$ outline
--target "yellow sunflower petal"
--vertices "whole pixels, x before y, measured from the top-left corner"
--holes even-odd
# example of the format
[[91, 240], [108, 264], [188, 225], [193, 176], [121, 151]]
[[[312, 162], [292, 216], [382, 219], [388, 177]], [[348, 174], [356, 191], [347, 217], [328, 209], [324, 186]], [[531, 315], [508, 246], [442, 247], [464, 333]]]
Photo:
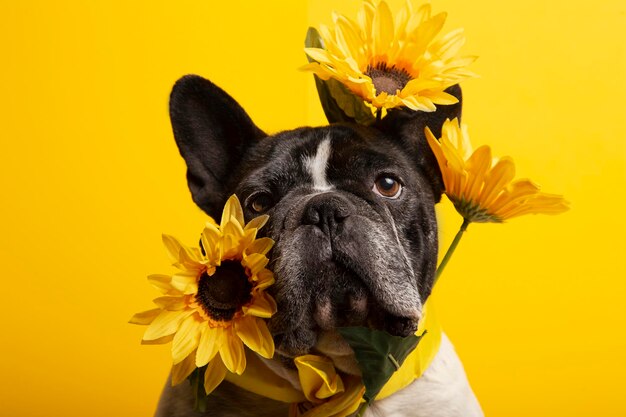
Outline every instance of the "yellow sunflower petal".
[[152, 301], [162, 309], [167, 310], [173, 311], [180, 310], [184, 309], [187, 305], [187, 303], [184, 296], [164, 296], [156, 298]]
[[183, 269], [190, 270], [197, 270], [201, 268], [200, 260], [192, 250], [183, 244], [176, 238], [167, 234], [163, 234], [162, 239], [167, 252], [174, 265]]
[[346, 376], [344, 384], [345, 388], [343, 392], [330, 398], [329, 400], [321, 404], [305, 415], [308, 417], [321, 417], [325, 416], [338, 417], [345, 417], [353, 415], [357, 410], [363, 401], [363, 396], [365, 392], [365, 388], [358, 377]]
[[490, 206], [490, 211], [496, 215], [498, 215], [499, 210], [504, 210], [513, 205], [521, 204], [530, 197], [539, 193], [540, 187], [529, 180], [524, 179], [522, 180], [516, 180], [507, 187]]
[[199, 250], [185, 247], [179, 253], [180, 262], [173, 264], [178, 268], [196, 272], [201, 270], [205, 267], [202, 263], [201, 255]]
[[253, 228], [257, 229], [257, 230], [262, 228], [267, 222], [269, 220], [269, 216], [267, 215], [263, 215], [256, 217], [251, 220], [245, 225], [244, 230], [248, 230]]
[[220, 227], [223, 231], [227, 223], [234, 222], [238, 223], [242, 227], [244, 223], [244, 219], [243, 212], [241, 205], [237, 196], [233, 194], [227, 201], [224, 207]]
[[184, 294], [193, 294], [197, 292], [197, 284], [199, 275], [198, 272], [190, 271], [181, 271], [171, 276], [171, 286], [178, 291], [182, 292]]
[[226, 329], [225, 343], [220, 347], [219, 352], [224, 364], [229, 371], [236, 374], [241, 375], [245, 369], [246, 365], [246, 360], [245, 353], [242, 341], [234, 333], [233, 327]]
[[254, 295], [250, 304], [242, 307], [244, 315], [248, 315], [265, 318], [269, 318], [276, 313], [277, 309], [276, 303], [272, 296], [262, 291], [258, 291]]
[[447, 13], [443, 12], [425, 20], [408, 35], [410, 40], [415, 46], [410, 57], [415, 61], [419, 60], [419, 55], [423, 54], [426, 50], [429, 44], [432, 42], [442, 29], [445, 23], [447, 17]]
[[274, 284], [275, 280], [273, 272], [269, 271], [268, 269], [264, 269], [257, 274], [252, 276], [252, 277], [255, 282], [255, 290], [263, 290]]
[[156, 288], [164, 294], [167, 294], [172, 291], [177, 292], [171, 285], [171, 276], [167, 275], [159, 274], [153, 274], [148, 276], [148, 281]]
[[175, 386], [186, 380], [187, 378], [196, 368], [194, 361], [194, 353], [188, 355], [184, 360], [179, 363], [172, 366], [171, 375], [171, 382], [172, 386]]
[[267, 264], [268, 264], [269, 260], [264, 254], [256, 253], [252, 253], [248, 255], [244, 254], [244, 258], [242, 262], [242, 265], [247, 268], [250, 269], [250, 273], [253, 275], [257, 274], [264, 269]]
[[325, 357], [314, 355], [305, 355], [295, 358], [294, 362], [298, 370], [298, 374], [304, 395], [310, 401], [316, 403], [322, 400], [344, 391], [344, 387], [342, 379], [337, 373], [331, 360]]
[[[318, 66], [323, 67], [319, 65], [320, 64], [331, 64], [334, 62], [330, 58], [328, 53], [326, 50], [319, 48], [305, 48], [304, 50], [307, 55], [312, 59], [318, 63], [319, 63]], [[302, 68], [303, 70], [306, 66]], [[316, 66], [311, 66], [312, 68]]]
[[225, 226], [222, 230], [224, 235], [223, 240], [223, 255], [222, 255], [224, 259], [230, 259], [240, 254], [240, 247], [242, 239], [245, 235], [242, 225], [236, 221], [234, 217], [231, 217], [231, 220], [225, 223]]
[[488, 208], [492, 202], [496, 199], [498, 195], [513, 179], [515, 175], [515, 167], [513, 161], [509, 158], [501, 158], [486, 176], [484, 186], [478, 201], [481, 207]]
[[202, 327], [207, 325], [207, 321], [201, 321], [200, 317], [196, 314], [192, 314], [184, 319], [180, 324], [172, 343], [172, 356], [174, 364], [176, 364], [180, 362], [193, 352], [198, 346], [198, 344]]
[[230, 234], [239, 238], [243, 237], [244, 235], [243, 223], [241, 223], [233, 216], [231, 216], [230, 220], [226, 222], [224, 227], [222, 228], [224, 236]]
[[426, 97], [433, 103], [443, 105], [449, 105], [453, 104], [458, 103], [459, 99], [452, 95], [442, 91], [437, 91], [429, 92], [427, 91], [422, 94]]
[[168, 235], [163, 233], [162, 240], [169, 256], [172, 262], [179, 262], [179, 254], [183, 247], [182, 243], [178, 241], [178, 239], [173, 236]]
[[199, 343], [196, 356], [196, 366], [201, 367], [205, 365], [214, 358], [224, 342], [224, 329], [221, 327], [208, 327], [203, 330]]
[[471, 156], [467, 163], [467, 169], [470, 174], [462, 194], [466, 201], [473, 201], [479, 194], [484, 182], [485, 177], [491, 167], [492, 160], [491, 149], [487, 146], [480, 146]]
[[551, 215], [560, 214], [568, 210], [569, 210], [569, 204], [562, 196], [540, 193], [530, 198], [522, 205], [501, 211], [501, 218], [505, 220], [527, 214], [546, 214]]
[[393, 18], [390, 10], [387, 4], [383, 1], [378, 3], [376, 15], [375, 14], [372, 26], [373, 30], [372, 35], [374, 43], [373, 48], [373, 53], [375, 58], [384, 56], [387, 52], [393, 40], [394, 28]]
[[148, 325], [152, 323], [159, 315], [163, 311], [159, 308], [153, 309], [138, 313], [132, 316], [128, 323], [134, 324], [143, 325]]
[[226, 375], [227, 370], [218, 354], [208, 365], [205, 371], [204, 385], [205, 391], [207, 395], [214, 391], [224, 379]]
[[459, 28], [447, 34], [439, 41], [433, 44], [430, 49], [432, 53], [438, 57], [439, 59], [446, 60], [453, 58], [458, 52], [465, 43], [464, 30], [463, 28]]
[[207, 224], [203, 230], [201, 237], [201, 242], [206, 254], [206, 258], [214, 265], [219, 265], [221, 258], [222, 253], [221, 250], [221, 241], [222, 235], [220, 231], [216, 225], [211, 224]]
[[256, 320], [262, 322], [258, 325], [261, 333], [262, 346], [259, 350], [259, 354], [269, 359], [273, 357], [275, 352], [275, 346], [273, 337], [268, 328], [266, 323], [260, 319]]
[[179, 323], [188, 316], [193, 313], [193, 310], [185, 311], [172, 311], [162, 310], [160, 314], [154, 319], [144, 334], [143, 340], [153, 340], [173, 334], [177, 331]]
[[414, 14], [412, 10], [412, 5], [410, 1], [406, 1], [403, 7], [399, 11], [396, 15], [395, 20], [395, 24], [396, 28], [395, 31], [395, 35], [396, 39], [400, 40], [404, 40], [406, 36], [406, 30], [410, 17]]
[[[425, 3], [420, 5], [416, 11], [410, 14], [409, 22], [407, 24], [407, 32], [412, 33], [416, 28], [418, 26], [422, 24], [427, 20], [431, 18], [432, 13], [432, 9], [430, 3]], [[410, 3], [410, 0], [407, 0], [406, 4]]]
[[330, 55], [337, 56], [344, 56], [345, 52], [339, 44], [338, 45], [336, 30], [325, 27], [322, 24], [320, 27], [320, 34], [327, 40], [324, 43], [324, 48]]
[[449, 194], [454, 187], [456, 182], [455, 177], [459, 175], [447, 166], [447, 160], [444, 154], [441, 143], [437, 140], [430, 129], [427, 126], [425, 129], [425, 135], [430, 146], [437, 160], [443, 178], [445, 191]]
[[427, 125], [424, 130], [427, 141], [437, 160], [439, 167], [443, 171], [446, 165], [446, 159], [441, 148], [440, 142], [436, 139], [434, 135]]
[[436, 110], [435, 106], [431, 100], [427, 98], [413, 95], [401, 99], [402, 103], [404, 104], [412, 110], [428, 112], [432, 112]]
[[250, 228], [252, 229], [244, 229], [243, 233], [243, 237], [241, 239], [240, 238], [238, 252], [242, 253], [246, 252], [248, 247], [256, 240], [256, 234], [257, 236], [258, 229], [254, 228]]
[[274, 351], [274, 347], [273, 340], [265, 322], [261, 319], [255, 318], [257, 317], [247, 316], [235, 321], [234, 325], [236, 334], [242, 341], [246, 345], [253, 351], [268, 359], [273, 357]]
[[265, 237], [264, 238], [256, 239], [252, 244], [247, 247], [246, 252], [248, 254], [258, 253], [265, 256], [274, 245], [275, 241], [269, 238]]
[[364, 1], [361, 9], [357, 13], [357, 21], [359, 25], [361, 32], [361, 36], [364, 41], [364, 46], [368, 46], [372, 44], [372, 24], [376, 11], [376, 7], [372, 1]]
[[143, 345], [151, 345], [166, 344], [172, 341], [174, 337], [174, 333], [170, 335], [166, 336], [152, 340], [142, 340], [141, 343]]
[[441, 82], [437, 81], [417, 78], [410, 81], [404, 87], [401, 92], [402, 97], [418, 94], [422, 94], [425, 90], [434, 89], [441, 87]]
[[[342, 42], [346, 51], [346, 56], [356, 59], [364, 56], [360, 52], [362, 45], [362, 40], [359, 33], [357, 25], [345, 16], [339, 16], [336, 22], [338, 39]], [[357, 67], [366, 63], [363, 61], [361, 62], [357, 62]]]
[[465, 161], [462, 154], [463, 150], [459, 150], [458, 146], [454, 143], [458, 138], [448, 136], [444, 134], [441, 139], [442, 148], [448, 167], [460, 173], [464, 171], [465, 167]]
[[463, 159], [467, 159], [472, 155], [473, 149], [471, 142], [469, 138], [468, 127], [466, 124], [461, 124], [457, 117], [450, 122], [450, 127], [451, 125], [454, 132], [455, 130], [457, 137], [457, 147]]

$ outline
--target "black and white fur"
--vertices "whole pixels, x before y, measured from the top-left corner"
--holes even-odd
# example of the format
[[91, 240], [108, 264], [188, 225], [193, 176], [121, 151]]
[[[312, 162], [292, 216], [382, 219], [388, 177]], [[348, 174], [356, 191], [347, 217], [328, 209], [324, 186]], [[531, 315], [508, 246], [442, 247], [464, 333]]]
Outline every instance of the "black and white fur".
[[[422, 306], [431, 292], [437, 257], [437, 226], [434, 209], [442, 194], [442, 181], [434, 157], [425, 140], [423, 130], [427, 124], [437, 135], [445, 118], [460, 117], [461, 105], [443, 106], [435, 113], [393, 111], [373, 128], [350, 124], [335, 124], [325, 127], [296, 129], [269, 136], [257, 128], [237, 102], [214, 84], [198, 76], [185, 76], [175, 84], [171, 97], [170, 111], [175, 138], [188, 168], [187, 177], [192, 196], [197, 205], [214, 218], [219, 218], [226, 199], [234, 192], [242, 202], [246, 221], [262, 213], [271, 215], [262, 232], [276, 241], [269, 260], [277, 281], [270, 289], [278, 304], [278, 311], [269, 323], [277, 348], [276, 359], [267, 362], [269, 368], [298, 384], [291, 362], [293, 357], [310, 352], [322, 353], [331, 357], [340, 370], [350, 373], [358, 372], [349, 348], [334, 331], [337, 326], [364, 325], [385, 330], [392, 334], [405, 336], [414, 332], [422, 313]], [[445, 334], [440, 349], [434, 361], [422, 377], [403, 390], [383, 400], [374, 402], [366, 416], [481, 416], [482, 412], [466, 379], [463, 368]], [[209, 398], [208, 416], [287, 416], [287, 405], [252, 394], [225, 382]], [[167, 383], [156, 416], [195, 416], [189, 383], [172, 388]], [[377, 185], [382, 180], [385, 184], [398, 183], [402, 190], [394, 196], [381, 194]], [[449, 90], [460, 98], [460, 89], [456, 86]]]

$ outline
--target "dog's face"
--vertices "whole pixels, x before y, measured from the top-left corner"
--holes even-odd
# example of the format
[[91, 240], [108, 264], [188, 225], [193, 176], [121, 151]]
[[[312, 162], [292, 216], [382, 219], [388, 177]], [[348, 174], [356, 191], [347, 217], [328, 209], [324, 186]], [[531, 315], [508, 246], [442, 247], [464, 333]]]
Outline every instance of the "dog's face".
[[212, 83], [199, 77], [189, 76], [179, 80], [172, 93], [170, 108], [175, 137], [188, 167], [187, 177], [194, 201], [212, 217], [218, 218], [227, 198], [235, 192], [243, 205], [246, 221], [266, 213], [271, 217], [262, 232], [277, 242], [270, 256], [270, 267], [275, 273], [276, 283], [270, 290], [278, 302], [278, 312], [269, 322], [276, 339], [278, 352], [287, 357], [303, 354], [314, 348], [320, 334], [340, 326], [366, 325], [406, 337], [416, 330], [423, 303], [430, 293], [437, 259], [437, 231], [434, 206], [441, 196], [441, 179], [433, 157], [422, 135], [426, 124], [437, 134], [444, 119], [460, 116], [460, 103], [431, 114], [394, 112], [373, 128], [347, 124], [315, 128], [302, 128], [268, 136], [258, 129], [235, 101]]

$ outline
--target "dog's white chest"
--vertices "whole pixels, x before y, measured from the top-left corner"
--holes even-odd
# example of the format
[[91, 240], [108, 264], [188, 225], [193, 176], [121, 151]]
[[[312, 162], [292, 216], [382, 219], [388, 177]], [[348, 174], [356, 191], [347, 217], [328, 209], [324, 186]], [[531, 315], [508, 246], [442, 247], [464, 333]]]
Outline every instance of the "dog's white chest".
[[480, 417], [484, 416], [479, 404], [470, 386], [461, 363], [451, 343], [445, 334], [442, 334], [442, 339], [439, 351], [424, 375], [406, 388], [380, 401], [375, 402], [365, 414], [366, 417]]

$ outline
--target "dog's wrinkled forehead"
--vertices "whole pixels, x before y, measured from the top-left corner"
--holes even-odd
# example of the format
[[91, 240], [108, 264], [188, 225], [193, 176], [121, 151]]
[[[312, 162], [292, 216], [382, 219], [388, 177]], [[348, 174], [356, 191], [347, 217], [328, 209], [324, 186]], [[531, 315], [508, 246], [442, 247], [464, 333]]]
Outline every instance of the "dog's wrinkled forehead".
[[240, 166], [234, 184], [238, 194], [248, 196], [256, 190], [263, 190], [271, 193], [280, 198], [296, 188], [316, 193], [340, 189], [359, 191], [365, 184], [368, 192], [377, 175], [385, 174], [399, 177], [403, 181], [416, 181], [416, 167], [394, 141], [379, 132], [363, 128], [354, 128], [350, 126], [333, 125], [329, 127], [317, 128], [304, 128], [282, 133], [265, 139], [254, 148]]

